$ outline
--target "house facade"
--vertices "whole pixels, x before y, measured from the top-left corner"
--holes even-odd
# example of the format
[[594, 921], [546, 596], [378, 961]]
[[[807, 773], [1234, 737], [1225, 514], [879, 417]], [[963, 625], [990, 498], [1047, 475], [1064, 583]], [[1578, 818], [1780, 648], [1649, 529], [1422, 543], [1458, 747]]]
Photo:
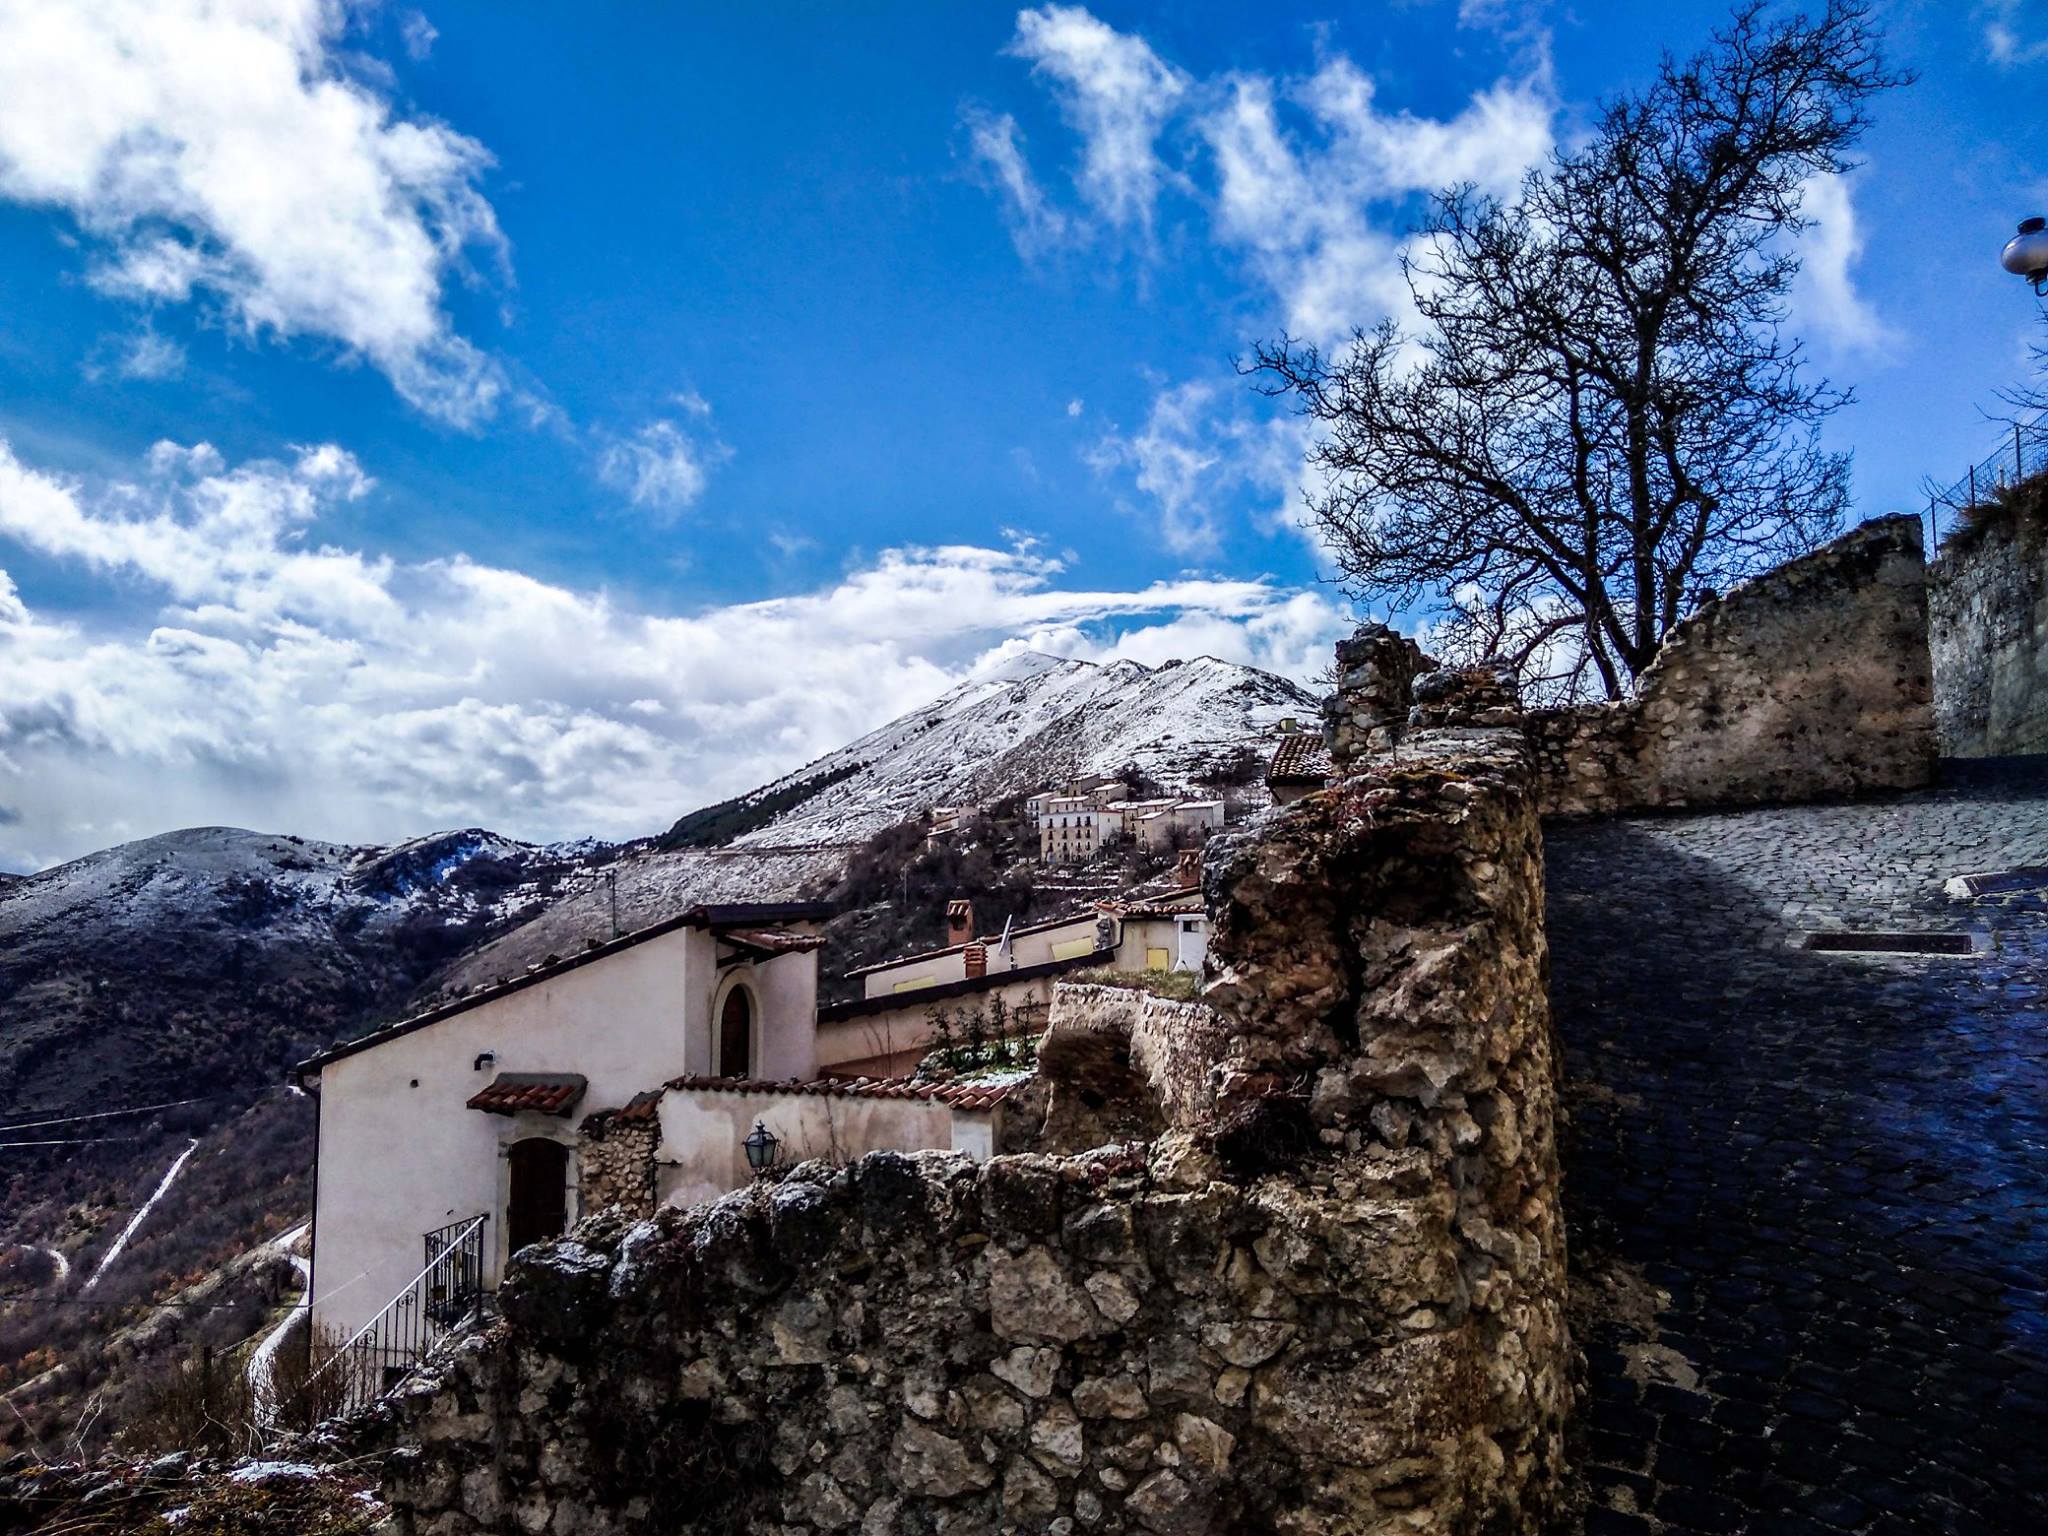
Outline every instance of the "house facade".
[[346, 1336], [377, 1315], [422, 1267], [425, 1237], [484, 1216], [482, 1259], [485, 1289], [492, 1289], [510, 1251], [565, 1230], [577, 1217], [579, 1126], [593, 1111], [618, 1109], [672, 1077], [808, 1080], [816, 1076], [817, 928], [825, 909], [807, 903], [696, 907], [687, 913], [323, 1052], [299, 1067], [300, 1080], [319, 1096], [312, 1301], [315, 1324]]

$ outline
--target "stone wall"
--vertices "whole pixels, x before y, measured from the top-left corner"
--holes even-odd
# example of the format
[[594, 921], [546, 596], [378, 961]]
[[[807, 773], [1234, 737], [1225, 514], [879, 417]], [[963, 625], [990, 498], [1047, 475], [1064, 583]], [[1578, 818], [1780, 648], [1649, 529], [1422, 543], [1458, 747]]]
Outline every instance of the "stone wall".
[[1917, 517], [1879, 518], [1708, 603], [1672, 631], [1629, 700], [1604, 705], [1533, 713], [1528, 721], [1547, 813], [1612, 813], [1641, 809], [1797, 802], [1924, 785], [1932, 780], [1935, 763], [1926, 573]]
[[1949, 539], [1929, 571], [1930, 635], [1934, 666], [1936, 724], [1943, 755], [1962, 757], [2048, 752], [2048, 517], [2042, 516], [2047, 493], [2040, 492], [2016, 507], [1989, 509]]
[[579, 1172], [578, 1211], [588, 1214], [615, 1208], [635, 1217], [652, 1213], [656, 1203], [655, 1155], [660, 1131], [653, 1093], [620, 1110], [598, 1111], [586, 1117], [579, 1128], [578, 1165]]
[[[1448, 731], [1211, 845], [1211, 1011], [1063, 987], [1041, 1061], [1045, 1103], [1153, 1082], [1148, 1139], [969, 1160], [950, 1154], [873, 1154], [844, 1169], [812, 1164], [703, 1208], [600, 1217], [514, 1261], [501, 1322], [386, 1409], [387, 1485], [402, 1530], [441, 1536], [488, 1532], [982, 1533], [1527, 1533], [1543, 1530], [1558, 1489], [1568, 1356], [1535, 800], [1518, 734]], [[1100, 1122], [1047, 1110], [1045, 1127], [1093, 1135]]]

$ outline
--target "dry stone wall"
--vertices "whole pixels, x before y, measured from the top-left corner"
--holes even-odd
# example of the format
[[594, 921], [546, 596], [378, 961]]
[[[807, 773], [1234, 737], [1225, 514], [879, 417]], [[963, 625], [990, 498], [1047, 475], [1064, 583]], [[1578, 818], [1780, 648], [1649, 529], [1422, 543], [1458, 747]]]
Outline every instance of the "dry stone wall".
[[578, 1210], [589, 1214], [614, 1208], [634, 1217], [650, 1214], [656, 1206], [655, 1156], [660, 1133], [651, 1095], [623, 1109], [596, 1112], [586, 1117], [579, 1128], [578, 1167]]
[[1816, 552], [1789, 562], [1709, 603], [1674, 629], [1628, 699], [1609, 705], [1533, 713], [1528, 724], [1546, 811], [1567, 815], [1715, 805], [1771, 805], [1918, 786], [1934, 778], [1933, 677], [1927, 651], [1927, 578], [1918, 517], [1870, 521]]
[[2048, 519], [2043, 513], [2048, 492], [2039, 491], [2022, 506], [1990, 510], [1948, 543], [1930, 569], [1930, 637], [1934, 668], [1936, 725], [1944, 756], [1969, 757], [2048, 752]]
[[1712, 601], [1675, 628], [1628, 700], [1598, 706], [1535, 712], [1528, 721], [1546, 811], [1561, 814], [1611, 813], [1642, 809], [1796, 802], [1925, 785], [1936, 765], [1926, 577], [1919, 519], [1902, 516], [1875, 520]]
[[423, 1536], [613, 1532], [1105, 1533], [1534, 1536], [1550, 1517], [1560, 1475], [1568, 1357], [1535, 799], [1519, 734], [1446, 731], [1210, 847], [1212, 1009], [1063, 986], [1041, 1060], [1047, 1132], [1095, 1135], [1083, 1096], [1112, 1083], [1092, 1113], [1125, 1114], [1138, 1082], [1152, 1094], [1146, 1139], [997, 1156], [873, 1154], [844, 1169], [812, 1164], [703, 1208], [601, 1216], [514, 1261], [497, 1328], [468, 1342], [364, 1432], [404, 1446], [385, 1463], [399, 1528]]

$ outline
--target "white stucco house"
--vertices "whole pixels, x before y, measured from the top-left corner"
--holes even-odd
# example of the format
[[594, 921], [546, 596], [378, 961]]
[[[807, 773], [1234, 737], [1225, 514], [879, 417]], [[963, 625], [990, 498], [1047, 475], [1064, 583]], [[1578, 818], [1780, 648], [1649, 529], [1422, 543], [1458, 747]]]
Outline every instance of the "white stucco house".
[[601, 1155], [591, 1133], [638, 1133], [637, 1169], [652, 1201], [693, 1204], [742, 1186], [751, 1176], [743, 1142], [757, 1121], [777, 1140], [779, 1160], [941, 1147], [989, 1155], [1003, 1094], [998, 1087], [846, 1080], [821, 1074], [817, 998], [820, 904], [705, 905], [319, 1053], [296, 1070], [318, 1103], [311, 1309], [315, 1325], [338, 1342], [408, 1307], [426, 1311], [446, 1277], [420, 1281], [431, 1260], [459, 1237], [483, 1293], [493, 1291], [512, 1251], [566, 1230], [593, 1200]]

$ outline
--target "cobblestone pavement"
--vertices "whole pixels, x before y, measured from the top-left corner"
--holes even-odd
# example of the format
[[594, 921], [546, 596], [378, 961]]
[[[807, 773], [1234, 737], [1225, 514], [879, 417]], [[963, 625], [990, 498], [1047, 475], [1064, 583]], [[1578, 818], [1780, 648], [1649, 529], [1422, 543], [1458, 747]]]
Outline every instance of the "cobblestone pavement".
[[[1590, 1380], [1574, 1440], [1592, 1495], [1585, 1533], [2048, 1533], [2048, 890], [1969, 901], [1943, 895], [1947, 877], [2048, 861], [2048, 758], [1951, 767], [1938, 791], [1862, 804], [1553, 827], [1548, 841], [1553, 997], [1571, 1078], [1566, 1187]], [[1973, 957], [1872, 958], [1798, 951], [1788, 940], [1803, 929], [1840, 926], [1983, 931], [1993, 949]]]

